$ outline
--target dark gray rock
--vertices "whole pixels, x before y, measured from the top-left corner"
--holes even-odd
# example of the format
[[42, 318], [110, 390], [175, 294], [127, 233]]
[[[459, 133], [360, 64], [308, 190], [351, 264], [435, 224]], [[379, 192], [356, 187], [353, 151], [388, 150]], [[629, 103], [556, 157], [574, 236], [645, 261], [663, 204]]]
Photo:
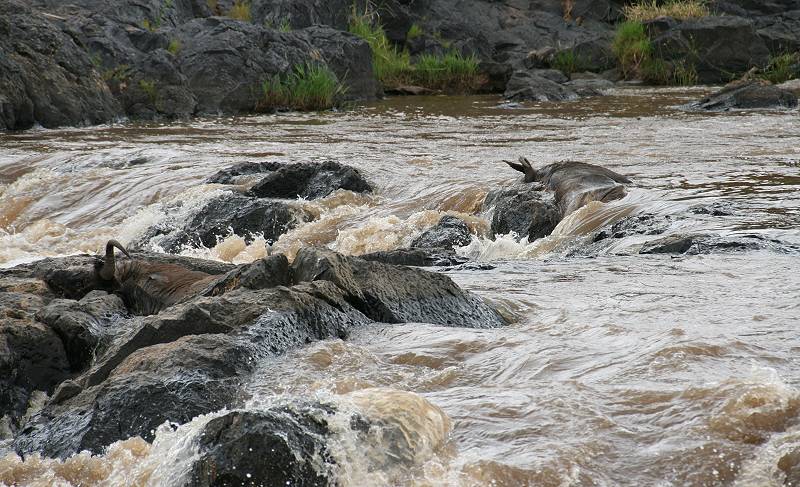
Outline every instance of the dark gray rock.
[[415, 268], [389, 265], [348, 256], [321, 249], [303, 248], [298, 253], [292, 265], [296, 282], [325, 280], [333, 283], [344, 292], [346, 301], [373, 320], [387, 323], [410, 322], [421, 322], [449, 326], [488, 328], [502, 326], [505, 322], [497, 313], [478, 298], [458, 288], [449, 277]]
[[411, 248], [438, 248], [451, 249], [454, 247], [460, 247], [469, 244], [472, 238], [472, 235], [469, 228], [465, 222], [457, 217], [449, 215], [445, 215], [440, 219], [438, 223], [424, 232], [412, 242]]
[[291, 270], [286, 256], [282, 254], [275, 254], [248, 264], [241, 265], [209, 284], [207, 288], [198, 294], [204, 296], [217, 296], [236, 288], [257, 289], [262, 289], [279, 286], [289, 286], [292, 282]]
[[372, 192], [372, 187], [360, 173], [357, 169], [331, 161], [320, 163], [299, 163], [284, 165], [264, 178], [253, 186], [249, 194], [264, 198], [296, 198], [315, 199], [327, 196], [339, 189], [344, 189], [359, 193]]
[[243, 162], [217, 172], [206, 180], [207, 183], [230, 184], [238, 184], [238, 182], [248, 177], [261, 174], [268, 173], [278, 170], [283, 164], [273, 161], [265, 161], [261, 162]]
[[387, 251], [380, 251], [358, 256], [365, 260], [379, 262], [386, 264], [411, 266], [420, 267], [430, 267], [434, 266], [438, 267], [459, 265], [468, 262], [467, 258], [459, 256], [452, 249], [432, 248], [412, 248], [408, 249], [399, 249]]
[[227, 193], [212, 200], [202, 208], [186, 223], [178, 227], [170, 220], [166, 220], [150, 229], [139, 240], [138, 245], [143, 246], [154, 241], [167, 252], [177, 253], [184, 247], [214, 247], [221, 238], [231, 233], [243, 237], [248, 242], [257, 237], [274, 241], [301, 222], [309, 221], [311, 216], [298, 207], [291, 206], [285, 202], [251, 197], [235, 193]]
[[511, 101], [541, 101], [539, 102], [574, 100], [578, 98], [577, 93], [569, 88], [550, 80], [527, 71], [516, 71], [511, 77], [506, 87], [504, 97]]
[[91, 291], [79, 301], [61, 299], [53, 300], [37, 314], [37, 319], [46, 324], [59, 336], [65, 349], [71, 372], [78, 373], [88, 367], [95, 355], [103, 352], [103, 345], [107, 345], [112, 337], [124, 330], [121, 322], [128, 312], [123, 302], [118, 296], [100, 291]]
[[508, 234], [513, 232], [521, 238], [526, 236], [530, 242], [550, 234], [560, 220], [560, 213], [551, 194], [545, 193], [542, 188], [534, 185], [517, 185], [510, 188], [490, 191], [483, 204], [484, 211], [492, 210], [491, 232], [494, 236]]
[[788, 244], [779, 240], [773, 239], [757, 234], [740, 234], [724, 235], [702, 234], [677, 234], [650, 241], [642, 246], [639, 253], [644, 254], [687, 254], [692, 255], [731, 252], [736, 252], [766, 250], [783, 253], [798, 253], [800, 249], [795, 245]]
[[132, 354], [109, 379], [98, 385], [64, 395], [56, 394], [60, 402], [52, 402], [30, 419], [14, 440], [13, 448], [22, 455], [37, 452], [49, 457], [64, 458], [84, 450], [100, 453], [109, 443], [134, 436], [152, 440], [156, 429], [166, 421], [184, 423], [201, 414], [239, 405], [240, 377], [252, 370], [247, 357], [248, 350], [237, 341], [223, 335], [186, 336], [170, 343], [145, 348]]
[[798, 107], [798, 98], [794, 93], [759, 80], [752, 80], [745, 82], [736, 82], [696, 102], [689, 105], [690, 108], [708, 111], [727, 111], [733, 109], [788, 109]]
[[608, 80], [595, 78], [593, 79], [584, 78], [582, 79], [574, 79], [564, 84], [582, 97], [595, 96], [600, 96], [604, 94], [604, 90], [612, 89], [615, 84]]
[[108, 88], [95, 69], [86, 51], [71, 37], [56, 27], [45, 17], [28, 6], [26, 2], [14, 0], [1, 0], [0, 5], [0, 130], [13, 130], [28, 129], [38, 123], [46, 127], [102, 123], [119, 116], [121, 111]]
[[733, 16], [709, 16], [698, 19], [685, 21], [653, 39], [653, 49], [659, 56], [668, 61], [683, 63], [693, 66], [696, 70], [699, 82], [705, 83], [729, 82], [732, 77], [745, 72], [753, 66], [765, 66], [769, 60], [770, 53], [764, 41], [758, 34], [752, 20]]
[[265, 411], [233, 411], [221, 417], [213, 419], [205, 426], [197, 441], [200, 449], [199, 458], [194, 464], [188, 485], [200, 487], [224, 485], [256, 485], [282, 487], [288, 485], [319, 486], [332, 485], [334, 479], [329, 479], [325, 467], [318, 462], [333, 464], [334, 460], [328, 451], [326, 440], [331, 434], [325, 417], [333, 413], [330, 408], [316, 404], [302, 403], [289, 406], [275, 407]]
[[536, 76], [547, 79], [555, 83], [562, 84], [566, 83], [569, 79], [564, 73], [556, 69], [534, 69], [529, 72]]

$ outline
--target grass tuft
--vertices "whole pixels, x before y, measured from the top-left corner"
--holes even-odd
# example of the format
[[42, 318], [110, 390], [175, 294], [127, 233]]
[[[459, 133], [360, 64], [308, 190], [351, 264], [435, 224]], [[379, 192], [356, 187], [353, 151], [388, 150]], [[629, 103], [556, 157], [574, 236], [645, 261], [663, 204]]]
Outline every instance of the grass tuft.
[[800, 76], [800, 51], [793, 53], [785, 53], [771, 57], [769, 62], [766, 67], [762, 70], [760, 77], [773, 83], [778, 84]]
[[158, 100], [158, 92], [155, 81], [151, 80], [143, 80], [145, 79], [139, 81], [139, 87], [145, 94], [148, 98], [151, 104], [155, 105]]
[[642, 63], [649, 59], [652, 53], [652, 45], [650, 40], [646, 33], [642, 23], [635, 21], [627, 21], [622, 23], [618, 26], [612, 46], [612, 49], [617, 58], [623, 76], [627, 79], [633, 78], [639, 74], [639, 69]]
[[668, 0], [664, 1], [652, 0], [642, 0], [624, 7], [624, 12], [625, 16], [628, 20], [642, 22], [664, 16], [671, 17], [680, 20], [709, 16], [710, 12], [706, 0]]
[[406, 35], [406, 40], [409, 41], [420, 37], [425, 34], [423, 30], [418, 24], [414, 23], [409, 29]]
[[[431, 89], [452, 92], [468, 92], [476, 89], [479, 81], [478, 68], [479, 61], [474, 55], [464, 56], [459, 52], [453, 50], [441, 56], [422, 55], [412, 64], [410, 56], [406, 50], [400, 50], [389, 41], [382, 27], [370, 12], [359, 13], [354, 8], [350, 20], [349, 31], [365, 40], [370, 45], [373, 55], [373, 64], [376, 77], [385, 88], [395, 88], [407, 85], [416, 85]], [[407, 35], [422, 35], [422, 29], [412, 27]]]
[[565, 50], [557, 53], [550, 64], [552, 68], [558, 69], [568, 76], [577, 72], [589, 71], [590, 67], [584, 58], [578, 55], [573, 50]]
[[277, 75], [265, 81], [262, 86], [263, 98], [256, 108], [260, 111], [268, 111], [286, 109], [290, 109], [307, 111], [312, 110], [326, 110], [334, 107], [345, 90], [336, 77], [327, 67], [319, 65], [299, 65], [287, 76], [282, 77]]
[[168, 51], [175, 56], [177, 56], [180, 51], [182, 47], [180, 40], [176, 39], [172, 39], [169, 43], [167, 47]]
[[227, 15], [228, 17], [245, 22], [251, 22], [252, 20], [251, 10], [249, 1], [245, 0], [236, 0]]

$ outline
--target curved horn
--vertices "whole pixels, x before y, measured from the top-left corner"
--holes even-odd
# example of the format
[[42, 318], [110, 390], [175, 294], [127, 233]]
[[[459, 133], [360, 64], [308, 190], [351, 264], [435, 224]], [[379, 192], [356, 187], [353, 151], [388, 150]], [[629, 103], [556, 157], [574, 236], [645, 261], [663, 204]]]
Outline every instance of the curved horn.
[[115, 247], [122, 251], [126, 256], [131, 257], [125, 248], [117, 241], [112, 239], [107, 242], [106, 247], [104, 264], [99, 273], [100, 277], [105, 280], [109, 281], [114, 279], [116, 267], [114, 249]]
[[519, 157], [519, 162], [517, 163], [512, 162], [504, 160], [504, 162], [514, 169], [520, 172], [524, 172], [524, 182], [528, 183], [536, 181], [536, 170], [532, 166], [530, 162], [524, 157]]

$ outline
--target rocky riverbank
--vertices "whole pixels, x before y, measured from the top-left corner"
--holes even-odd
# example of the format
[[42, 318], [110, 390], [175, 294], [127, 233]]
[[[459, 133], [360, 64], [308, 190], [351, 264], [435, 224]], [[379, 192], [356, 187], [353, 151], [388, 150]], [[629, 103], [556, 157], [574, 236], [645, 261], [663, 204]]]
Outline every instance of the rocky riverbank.
[[[0, 5], [0, 130], [97, 124], [120, 119], [173, 119], [203, 115], [242, 114], [288, 107], [317, 107], [350, 100], [372, 100], [384, 93], [370, 43], [348, 32], [353, 16], [368, 10], [368, 6], [343, 2], [253, 0], [249, 2], [222, 0], [149, 0], [145, 2], [81, 0], [76, 2], [1, 0]], [[406, 52], [412, 63], [453, 52], [476, 61], [480, 92], [504, 92], [510, 100], [558, 101], [599, 94], [626, 75], [614, 45], [625, 5], [615, 0], [555, 2], [532, 2], [523, 8], [512, 2], [430, 0], [415, 3], [392, 0], [372, 11], [370, 21], [380, 25], [392, 52]], [[713, 1], [707, 17], [682, 21], [662, 17], [644, 24], [663, 73], [673, 77], [677, 68], [688, 82], [710, 83], [729, 81], [753, 67], [766, 68], [774, 57], [796, 51], [800, 45], [800, 4], [795, 0], [752, 3], [742, 0]], [[286, 93], [308, 78], [326, 85], [325, 100], [294, 100]], [[424, 87], [406, 87], [402, 92], [420, 92]]]

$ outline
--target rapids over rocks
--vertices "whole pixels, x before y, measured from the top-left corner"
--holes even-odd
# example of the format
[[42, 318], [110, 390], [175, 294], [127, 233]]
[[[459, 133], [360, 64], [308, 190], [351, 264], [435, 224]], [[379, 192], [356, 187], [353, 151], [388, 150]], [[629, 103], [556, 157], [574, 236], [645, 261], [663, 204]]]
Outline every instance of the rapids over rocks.
[[[800, 338], [800, 145], [797, 111], [706, 113], [680, 109], [708, 90], [616, 88], [605, 96], [571, 103], [504, 108], [496, 96], [395, 98], [338, 113], [204, 119], [183, 123], [107, 126], [0, 134], [0, 371], [7, 370], [20, 346], [38, 361], [21, 365], [25, 377], [0, 376], [0, 403], [14, 411], [0, 420], [0, 485], [208, 485], [261, 479], [315, 485], [692, 485], [797, 485], [800, 481]], [[103, 259], [79, 254], [101, 254], [110, 238], [125, 245], [133, 259], [116, 254], [116, 279], [145, 272], [130, 262], [182, 269], [188, 280], [165, 300], [137, 309], [138, 295], [95, 280]], [[599, 166], [590, 179], [562, 179], [574, 167], [563, 160]], [[524, 178], [501, 161], [527, 157], [537, 177]]]

